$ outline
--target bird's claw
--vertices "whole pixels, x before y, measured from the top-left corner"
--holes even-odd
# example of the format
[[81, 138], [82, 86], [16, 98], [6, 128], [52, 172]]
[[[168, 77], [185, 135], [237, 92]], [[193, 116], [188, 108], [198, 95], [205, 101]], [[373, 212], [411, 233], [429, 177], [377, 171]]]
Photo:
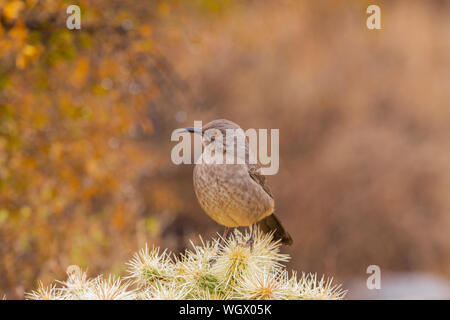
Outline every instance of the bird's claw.
[[252, 252], [253, 250], [254, 240], [255, 239], [251, 238], [247, 240], [244, 246], [246, 247], [250, 247], [250, 251]]

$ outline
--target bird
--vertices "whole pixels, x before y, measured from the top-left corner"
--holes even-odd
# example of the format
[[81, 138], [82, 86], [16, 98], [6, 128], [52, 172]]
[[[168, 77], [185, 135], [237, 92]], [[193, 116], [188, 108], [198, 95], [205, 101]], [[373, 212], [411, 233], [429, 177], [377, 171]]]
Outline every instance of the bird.
[[[196, 127], [182, 128], [181, 130], [201, 135], [202, 139], [203, 151], [201, 155], [201, 161], [196, 162], [193, 173], [193, 181], [194, 191], [201, 207], [209, 217], [226, 228], [221, 239], [226, 239], [231, 229], [238, 227], [249, 227], [251, 235], [247, 243], [252, 249], [256, 225], [263, 233], [273, 233], [273, 239], [290, 246], [293, 242], [292, 238], [282, 225], [275, 213], [275, 204], [274, 197], [266, 182], [265, 176], [260, 173], [261, 165], [256, 161], [249, 161], [252, 156], [247, 138], [243, 137], [244, 144], [237, 143], [237, 150], [231, 152], [227, 147], [239, 140], [236, 135], [244, 134], [240, 126], [230, 120], [218, 119], [205, 124], [202, 128]], [[223, 157], [224, 161], [215, 163], [212, 158], [218, 155]], [[236, 161], [241, 154], [242, 161]], [[246, 156], [242, 160], [242, 155]]]

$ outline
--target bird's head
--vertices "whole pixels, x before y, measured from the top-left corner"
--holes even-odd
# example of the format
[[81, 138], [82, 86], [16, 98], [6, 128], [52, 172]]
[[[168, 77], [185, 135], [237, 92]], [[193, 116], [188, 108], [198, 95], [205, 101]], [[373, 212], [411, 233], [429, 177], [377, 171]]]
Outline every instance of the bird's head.
[[[206, 124], [201, 128], [191, 127], [180, 129], [182, 131], [186, 131], [202, 135], [202, 142], [205, 147], [221, 147], [227, 145], [227, 138], [230, 138], [230, 134], [233, 134], [237, 129], [241, 129], [237, 124], [231, 121], [224, 119], [218, 119], [210, 122]], [[229, 143], [233, 141], [228, 141]]]

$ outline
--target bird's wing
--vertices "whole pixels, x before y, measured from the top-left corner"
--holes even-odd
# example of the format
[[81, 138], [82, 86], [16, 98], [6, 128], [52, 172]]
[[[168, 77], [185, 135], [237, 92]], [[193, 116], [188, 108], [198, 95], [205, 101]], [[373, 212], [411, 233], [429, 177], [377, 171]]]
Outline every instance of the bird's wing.
[[258, 164], [249, 164], [248, 167], [248, 171], [251, 178], [261, 186], [268, 195], [273, 199], [273, 195], [269, 187], [265, 184], [266, 178], [265, 176], [260, 173], [260, 165]]
[[[273, 199], [273, 195], [269, 187], [265, 184], [266, 178], [264, 175], [262, 175], [260, 171], [261, 165], [257, 159], [252, 153], [249, 147], [248, 140], [248, 138], [246, 138], [245, 151], [245, 155], [246, 163], [248, 168], [248, 172], [251, 178], [260, 185], [267, 194]], [[256, 163], [249, 163], [249, 161], [252, 156], [255, 160], [256, 158]]]
[[[274, 241], [280, 240], [284, 244], [288, 245], [292, 245], [293, 241], [290, 235], [284, 228], [274, 213], [270, 214], [270, 215], [257, 222], [257, 224], [262, 231], [266, 233], [272, 233]], [[252, 179], [261, 186], [264, 191], [273, 199], [273, 195], [269, 187], [265, 184], [266, 177], [260, 173], [261, 166], [259, 162], [254, 164], [247, 163], [248, 171], [249, 174]], [[246, 147], [246, 159], [249, 159], [249, 149], [247, 144]]]

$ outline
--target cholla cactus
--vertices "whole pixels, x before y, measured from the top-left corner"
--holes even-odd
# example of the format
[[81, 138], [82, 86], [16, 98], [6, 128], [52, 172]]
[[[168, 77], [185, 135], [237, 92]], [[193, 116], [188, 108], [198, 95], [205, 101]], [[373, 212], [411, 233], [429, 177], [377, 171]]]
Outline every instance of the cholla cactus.
[[237, 285], [235, 289], [237, 297], [242, 299], [251, 300], [282, 300], [296, 297], [292, 294], [297, 290], [293, 290], [287, 276], [287, 271], [278, 269], [274, 269], [270, 271], [263, 270], [263, 272], [255, 273], [245, 273], [242, 277], [238, 279]]
[[69, 300], [75, 300], [84, 299], [88, 297], [92, 287], [93, 287], [95, 279], [87, 279], [87, 273], [79, 267], [75, 265], [72, 265], [67, 268], [66, 272], [68, 276], [66, 281], [56, 281], [63, 286], [58, 289], [61, 296]]
[[181, 300], [186, 298], [189, 294], [190, 288], [181, 286], [177, 282], [173, 281], [174, 282], [166, 283], [158, 282], [144, 289], [144, 290], [138, 299], [147, 300]]
[[273, 270], [275, 272], [282, 267], [282, 262], [288, 261], [290, 257], [288, 255], [279, 253], [280, 243], [272, 241], [272, 235], [262, 233], [256, 230], [253, 248], [245, 245], [250, 236], [248, 233], [244, 235], [236, 230], [229, 238], [222, 247], [220, 253], [217, 258], [217, 261], [212, 268], [213, 271], [226, 286], [234, 288], [241, 279], [247, 275], [266, 274], [266, 270]]
[[131, 279], [133, 283], [140, 287], [144, 287], [156, 283], [170, 281], [174, 276], [174, 267], [170, 257], [166, 250], [159, 254], [159, 248], [153, 248], [150, 252], [146, 243], [145, 248], [136, 253], [131, 261], [127, 263], [129, 275], [125, 278]]
[[90, 300], [135, 300], [138, 294], [136, 290], [129, 290], [130, 283], [123, 281], [119, 278], [115, 278], [112, 276], [110, 274], [108, 278], [104, 278], [100, 276], [94, 280], [86, 293], [85, 299]]
[[251, 234], [235, 230], [228, 240], [215, 239], [211, 242], [202, 241], [200, 246], [192, 244], [193, 249], [176, 257], [166, 251], [160, 252], [159, 247], [149, 250], [147, 246], [135, 255], [128, 264], [127, 274], [123, 278], [105, 277], [99, 276], [90, 280], [78, 266], [70, 266], [67, 271], [68, 279], [45, 288], [40, 282], [38, 289], [26, 295], [27, 299], [52, 299], [56, 300], [67, 299], [156, 299], [160, 300], [199, 299], [210, 300], [239, 299], [343, 299], [346, 292], [342, 290], [340, 285], [332, 285], [332, 280], [321, 277], [319, 281], [316, 274], [304, 274], [298, 279], [295, 271], [290, 277], [283, 263], [289, 260], [289, 255], [279, 253], [280, 243], [274, 242], [271, 234], [264, 234], [257, 229], [252, 249], [246, 244]]
[[64, 300], [65, 297], [63, 293], [60, 289], [56, 288], [56, 284], [53, 284], [47, 287], [44, 286], [42, 282], [39, 282], [37, 290], [25, 294], [25, 298], [32, 300]]

